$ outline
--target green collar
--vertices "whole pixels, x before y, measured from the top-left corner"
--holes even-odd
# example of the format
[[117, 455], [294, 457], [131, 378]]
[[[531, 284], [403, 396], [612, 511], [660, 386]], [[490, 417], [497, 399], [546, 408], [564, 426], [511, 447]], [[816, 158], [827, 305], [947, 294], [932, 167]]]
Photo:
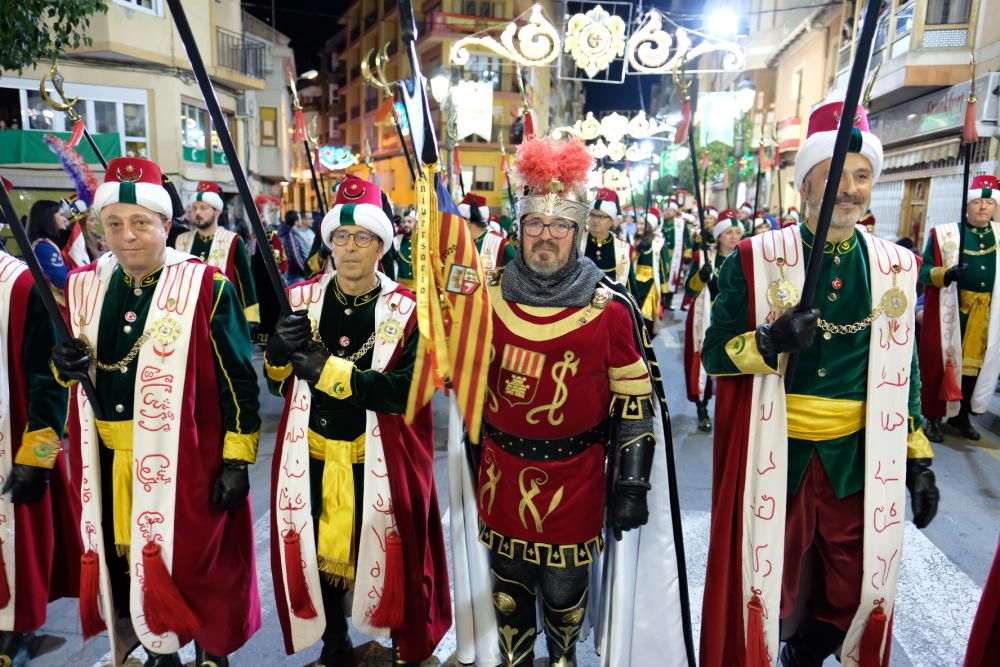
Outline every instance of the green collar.
[[[836, 244], [828, 240], [824, 246], [824, 254], [834, 254], [843, 255], [851, 252], [858, 246], [858, 232], [855, 230], [850, 237]], [[804, 224], [800, 226], [803, 245], [808, 248], [812, 248], [814, 237], [814, 233]]]
[[[138, 287], [148, 287], [156, 284], [163, 270], [162, 265], [159, 269], [143, 277], [139, 282]], [[131, 287], [135, 286], [135, 279], [130, 275], [119, 265], [116, 270], [119, 274], [121, 279], [126, 286]]]

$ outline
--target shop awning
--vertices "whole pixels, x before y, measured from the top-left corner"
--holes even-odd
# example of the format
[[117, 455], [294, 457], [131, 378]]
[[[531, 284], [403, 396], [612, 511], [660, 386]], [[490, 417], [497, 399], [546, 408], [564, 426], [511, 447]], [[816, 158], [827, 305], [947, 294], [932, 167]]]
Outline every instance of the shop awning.
[[919, 164], [954, 158], [959, 154], [960, 139], [959, 135], [945, 138], [888, 150], [885, 152], [883, 169], [887, 170], [911, 167]]

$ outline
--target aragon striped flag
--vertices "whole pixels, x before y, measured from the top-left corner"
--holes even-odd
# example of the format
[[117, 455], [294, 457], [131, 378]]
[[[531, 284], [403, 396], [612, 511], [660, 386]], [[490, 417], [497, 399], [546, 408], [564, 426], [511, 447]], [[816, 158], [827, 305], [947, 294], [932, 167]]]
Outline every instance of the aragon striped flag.
[[408, 423], [429, 402], [436, 389], [449, 386], [454, 392], [471, 440], [479, 442], [492, 336], [491, 307], [484, 277], [474, 240], [450, 194], [444, 186], [437, 166], [425, 166], [417, 184], [417, 211], [418, 223], [415, 235], [413, 263], [416, 291], [419, 332], [418, 349], [406, 413]]

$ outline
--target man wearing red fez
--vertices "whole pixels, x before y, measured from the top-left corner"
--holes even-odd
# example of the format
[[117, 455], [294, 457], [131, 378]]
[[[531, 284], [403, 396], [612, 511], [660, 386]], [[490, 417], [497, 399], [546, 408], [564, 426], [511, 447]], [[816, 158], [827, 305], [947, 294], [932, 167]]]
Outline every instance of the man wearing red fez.
[[212, 182], [200, 181], [190, 207], [193, 218], [191, 222], [197, 229], [178, 235], [175, 241], [175, 249], [194, 255], [209, 265], [220, 269], [235, 286], [244, 309], [244, 313], [253, 335], [260, 323], [259, 305], [247, 247], [235, 232], [220, 227], [219, 218], [224, 207], [220, 185]]
[[[883, 152], [860, 105], [854, 113], [852, 133], [820, 267], [814, 308], [807, 310], [797, 307], [844, 103], [834, 102], [817, 108], [809, 118], [808, 135], [795, 160], [795, 179], [805, 208], [804, 223], [744, 239], [722, 266], [701, 359], [708, 373], [718, 377], [717, 412], [728, 417], [716, 423], [712, 500], [713, 516], [702, 621], [701, 664], [710, 667], [782, 665], [786, 667], [818, 667], [835, 651], [845, 665], [887, 665], [908, 491], [914, 524], [923, 529], [936, 514], [939, 495], [931, 469], [932, 453], [921, 427], [918, 367], [913, 333], [919, 260], [908, 250], [869, 235], [856, 225], [869, 205], [872, 186], [882, 170]], [[796, 354], [795, 374], [786, 385], [787, 358]], [[811, 568], [802, 566], [811, 553]], [[779, 648], [779, 633], [788, 641]]]
[[[959, 232], [958, 223], [942, 224], [930, 230], [920, 273], [921, 282], [926, 285], [925, 312], [920, 342], [923, 414], [927, 420], [927, 435], [934, 442], [942, 442], [941, 419], [948, 417], [947, 424], [968, 440], [979, 440], [981, 436], [970, 420], [970, 416], [986, 412], [1000, 376], [1000, 314], [993, 311], [1000, 306], [997, 293], [997, 245], [1000, 238], [1000, 223], [993, 221], [1000, 198], [1000, 184], [995, 176], [985, 175], [973, 178], [968, 197], [966, 226]], [[964, 236], [963, 256], [959, 259], [960, 233]]]
[[508, 243], [502, 234], [489, 228], [489, 211], [485, 197], [469, 191], [458, 206], [460, 214], [468, 223], [474, 238], [476, 247], [479, 252], [482, 267], [487, 279], [513, 259], [516, 253], [514, 246]]
[[615, 221], [620, 219], [620, 207], [617, 193], [612, 189], [602, 188], [597, 191], [595, 199], [591, 204], [587, 225], [588, 234], [581, 238], [581, 254], [589, 258], [613, 280], [627, 288], [634, 295], [636, 288], [634, 271], [631, 260], [631, 247], [628, 242], [613, 235], [612, 230]]
[[[48, 601], [78, 594], [78, 570], [64, 565], [75, 562], [81, 553], [78, 529], [80, 506], [70, 489], [67, 455], [61, 450], [66, 414], [66, 393], [48, 370], [48, 357], [56, 335], [25, 263], [0, 250], [0, 444], [0, 479], [4, 480], [0, 502], [0, 523], [3, 527], [3, 538], [0, 542], [0, 663], [11, 664], [31, 643], [31, 634], [45, 623]], [[9, 180], [2, 183], [9, 190]]]
[[[220, 271], [166, 245], [172, 207], [157, 164], [138, 158], [113, 159], [92, 205], [103, 224], [110, 253], [70, 275], [66, 293], [73, 339], [52, 349], [56, 379], [72, 388], [69, 419], [71, 466], [83, 509], [79, 525], [84, 551], [81, 561], [80, 607], [84, 638], [108, 631], [114, 664], [119, 664], [141, 643], [149, 655], [146, 666], [171, 667], [181, 664], [177, 651], [193, 638], [197, 665], [228, 665], [228, 655], [242, 646], [260, 626], [248, 468], [255, 460], [259, 438], [258, 389], [247, 325], [236, 289]], [[87, 374], [95, 383], [99, 405], [92, 405], [77, 382]]]
[[362, 633], [392, 639], [395, 664], [418, 664], [429, 657], [451, 624], [451, 604], [442, 529], [433, 473], [434, 439], [430, 404], [420, 411], [410, 425], [403, 422], [419, 338], [413, 293], [377, 270], [378, 261], [393, 241], [394, 227], [383, 209], [381, 191], [372, 183], [348, 176], [339, 187], [334, 205], [321, 222], [322, 241], [331, 249], [336, 269], [288, 288], [293, 313], [280, 319], [266, 349], [265, 366], [270, 390], [286, 399], [272, 469], [271, 553], [275, 595], [287, 653], [297, 653], [322, 640], [321, 666], [351, 665], [353, 649], [344, 612], [345, 595], [354, 590], [348, 615]]

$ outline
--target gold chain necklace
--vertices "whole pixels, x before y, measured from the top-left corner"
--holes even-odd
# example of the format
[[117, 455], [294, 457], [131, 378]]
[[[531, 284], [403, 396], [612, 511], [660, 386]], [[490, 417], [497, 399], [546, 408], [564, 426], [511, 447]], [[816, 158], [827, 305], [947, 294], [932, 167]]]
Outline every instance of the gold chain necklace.
[[880, 304], [862, 321], [849, 324], [840, 325], [831, 323], [821, 318], [818, 318], [818, 326], [825, 332], [831, 334], [855, 334], [868, 328], [883, 312], [883, 308]]
[[[355, 363], [371, 350], [375, 343], [377, 338], [377, 331], [374, 331], [364, 345], [346, 359], [348, 362]], [[313, 341], [317, 342], [329, 353], [320, 335], [317, 322], [313, 321], [312, 332], [312, 337]]]
[[964, 249], [962, 254], [969, 256], [982, 256], [990, 254], [997, 250], [997, 245], [993, 245], [992, 247], [986, 249], [980, 250], [974, 250]]
[[127, 368], [139, 353], [141, 348], [151, 336], [152, 331], [147, 331], [138, 338], [127, 355], [118, 362], [111, 364], [104, 363], [96, 359], [96, 351], [88, 348], [88, 352], [95, 361], [97, 368], [102, 371], [110, 372], [115, 371], [123, 373], [126, 372]]

